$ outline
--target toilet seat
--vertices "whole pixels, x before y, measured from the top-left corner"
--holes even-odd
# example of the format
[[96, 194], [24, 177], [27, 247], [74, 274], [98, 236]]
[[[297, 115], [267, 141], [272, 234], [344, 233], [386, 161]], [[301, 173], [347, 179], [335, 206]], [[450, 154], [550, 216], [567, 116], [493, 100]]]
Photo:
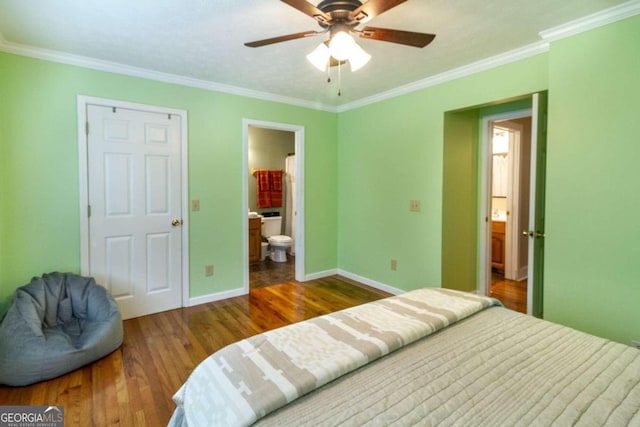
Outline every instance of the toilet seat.
[[268, 238], [269, 245], [270, 244], [274, 246], [284, 246], [291, 245], [292, 241], [291, 237], [282, 235], [275, 235], [277, 236], [272, 236]]

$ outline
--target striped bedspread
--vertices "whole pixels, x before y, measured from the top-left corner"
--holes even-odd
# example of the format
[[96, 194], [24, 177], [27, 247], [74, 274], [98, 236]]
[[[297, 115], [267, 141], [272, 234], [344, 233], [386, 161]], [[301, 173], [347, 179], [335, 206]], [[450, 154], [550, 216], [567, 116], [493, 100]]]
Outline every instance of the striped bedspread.
[[491, 307], [340, 378], [259, 420], [256, 426], [415, 426], [521, 426], [525, 427], [558, 426], [640, 426], [640, 351], [631, 347], [596, 337], [553, 323], [528, 316], [500, 307]]
[[322, 386], [379, 358], [491, 306], [499, 303], [492, 299], [444, 289], [422, 289], [355, 307], [274, 330], [232, 344], [215, 353], [200, 364], [173, 398], [178, 406], [169, 425], [180, 426], [250, 425], [270, 413]]

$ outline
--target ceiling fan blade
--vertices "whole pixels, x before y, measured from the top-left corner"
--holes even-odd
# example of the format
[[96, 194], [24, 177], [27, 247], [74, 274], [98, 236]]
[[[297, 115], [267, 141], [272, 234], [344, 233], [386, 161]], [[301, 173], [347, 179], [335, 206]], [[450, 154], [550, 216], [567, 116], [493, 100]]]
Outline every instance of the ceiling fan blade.
[[281, 42], [312, 36], [319, 34], [319, 32], [313, 31], [308, 31], [286, 35], [267, 39], [245, 43], [245, 46], [254, 48]]
[[368, 0], [367, 2], [350, 13], [349, 18], [361, 22], [365, 22], [406, 1], [407, 0]]
[[362, 38], [389, 42], [422, 48], [431, 43], [435, 36], [434, 34], [421, 33], [374, 27], [365, 27], [362, 31], [357, 33]]
[[331, 16], [325, 13], [312, 4], [306, 0], [280, 0], [307, 15], [315, 19], [321, 23], [327, 23], [331, 20]]

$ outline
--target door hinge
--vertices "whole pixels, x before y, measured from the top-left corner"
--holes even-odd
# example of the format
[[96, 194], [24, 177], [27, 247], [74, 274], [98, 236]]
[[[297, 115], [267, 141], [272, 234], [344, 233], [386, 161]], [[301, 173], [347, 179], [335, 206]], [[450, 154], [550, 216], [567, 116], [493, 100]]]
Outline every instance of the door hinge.
[[89, 204], [87, 207], [87, 216], [90, 217], [91, 215], [91, 207]]
[[85, 128], [86, 134], [87, 135], [89, 135], [90, 130], [90, 126], [88, 121], [87, 120]]

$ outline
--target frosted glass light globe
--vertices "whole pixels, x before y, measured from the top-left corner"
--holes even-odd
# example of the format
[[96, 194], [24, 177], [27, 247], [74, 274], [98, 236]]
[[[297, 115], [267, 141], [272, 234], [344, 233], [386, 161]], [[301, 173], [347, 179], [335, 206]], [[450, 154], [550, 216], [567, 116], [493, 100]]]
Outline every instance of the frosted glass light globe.
[[340, 31], [334, 34], [329, 43], [329, 48], [332, 57], [339, 61], [343, 61], [348, 59], [352, 51], [353, 47], [355, 43], [354, 39], [347, 33], [343, 31]]

